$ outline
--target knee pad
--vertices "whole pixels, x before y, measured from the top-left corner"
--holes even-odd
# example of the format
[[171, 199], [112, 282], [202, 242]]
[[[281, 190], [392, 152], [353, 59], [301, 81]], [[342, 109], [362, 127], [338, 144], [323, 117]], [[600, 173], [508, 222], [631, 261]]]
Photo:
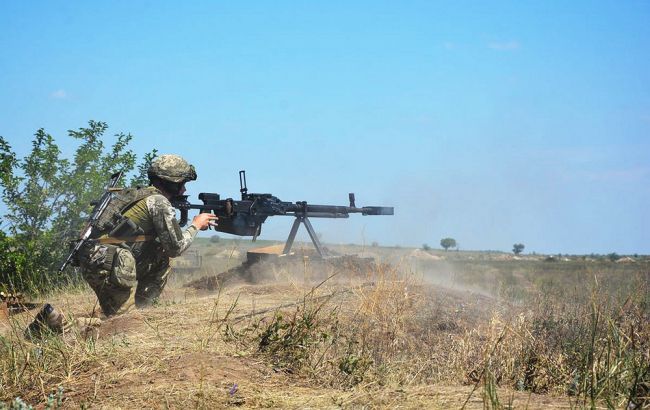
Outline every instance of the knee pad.
[[129, 250], [121, 248], [116, 248], [109, 280], [113, 285], [126, 289], [132, 288], [136, 283], [136, 263], [132, 254]]

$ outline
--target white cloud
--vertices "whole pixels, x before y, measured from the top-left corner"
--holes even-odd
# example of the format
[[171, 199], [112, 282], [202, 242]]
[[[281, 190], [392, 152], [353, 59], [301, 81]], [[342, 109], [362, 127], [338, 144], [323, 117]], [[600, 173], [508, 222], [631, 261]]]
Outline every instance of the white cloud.
[[50, 98], [57, 99], [65, 99], [68, 97], [67, 92], [63, 89], [58, 89], [50, 94]]
[[499, 51], [510, 51], [517, 50], [520, 48], [520, 44], [518, 41], [514, 40], [509, 40], [511, 41], [499, 42], [491, 42], [487, 44], [488, 48]]

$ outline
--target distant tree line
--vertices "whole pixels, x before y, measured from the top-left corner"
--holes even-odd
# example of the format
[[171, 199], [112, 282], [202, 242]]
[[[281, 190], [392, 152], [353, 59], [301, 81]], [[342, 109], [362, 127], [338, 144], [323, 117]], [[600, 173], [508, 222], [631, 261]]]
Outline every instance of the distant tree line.
[[90, 121], [87, 127], [68, 131], [68, 136], [76, 141], [77, 146], [72, 158], [64, 158], [53, 137], [42, 129], [37, 130], [32, 141], [31, 151], [23, 158], [18, 158], [9, 143], [0, 135], [0, 185], [2, 189], [2, 200], [8, 211], [0, 220], [0, 289], [12, 291], [37, 291], [74, 279], [74, 275], [58, 277], [54, 274], [67, 253], [69, 242], [76, 239], [83, 224], [92, 209], [90, 202], [98, 198], [104, 189], [111, 174], [120, 170], [132, 176], [126, 184], [131, 186], [148, 184], [146, 172], [156, 154], [155, 150], [148, 152], [136, 166], [136, 154], [128, 147], [133, 137], [129, 134], [117, 133], [111, 146], [107, 147], [104, 142], [108, 125], [103, 122]]

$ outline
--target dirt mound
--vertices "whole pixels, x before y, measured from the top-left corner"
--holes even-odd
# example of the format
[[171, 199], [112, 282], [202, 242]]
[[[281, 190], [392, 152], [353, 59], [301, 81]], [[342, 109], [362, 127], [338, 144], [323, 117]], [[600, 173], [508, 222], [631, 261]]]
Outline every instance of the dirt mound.
[[220, 288], [230, 284], [239, 282], [254, 283], [258, 282], [268, 275], [266, 275], [267, 270], [263, 263], [253, 264], [244, 263], [238, 266], [215, 275], [208, 276], [194, 280], [182, 286], [189, 288], [193, 288], [199, 290], [216, 291]]
[[331, 276], [341, 273], [348, 277], [364, 277], [368, 272], [385, 269], [387, 265], [375, 263], [372, 258], [363, 258], [355, 256], [341, 256], [326, 259], [297, 257], [285, 257], [252, 263], [246, 262], [238, 266], [215, 275], [208, 276], [191, 281], [183, 286], [200, 290], [215, 291], [222, 287], [240, 282], [256, 284], [271, 281], [275, 282], [279, 279], [321, 281]]

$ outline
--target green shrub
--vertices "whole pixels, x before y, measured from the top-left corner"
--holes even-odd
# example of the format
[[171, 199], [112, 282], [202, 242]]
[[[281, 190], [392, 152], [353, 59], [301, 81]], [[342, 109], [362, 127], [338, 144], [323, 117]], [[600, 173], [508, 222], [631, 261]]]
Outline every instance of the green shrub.
[[[88, 127], [69, 131], [69, 136], [79, 142], [72, 158], [63, 158], [60, 150], [53, 137], [40, 128], [35, 134], [31, 151], [23, 158], [18, 158], [7, 141], [0, 136], [0, 185], [2, 189], [2, 200], [7, 208], [4, 229], [0, 238], [0, 283], [11, 290], [34, 292], [75, 279], [74, 275], [58, 277], [55, 273], [68, 252], [67, 244], [76, 238], [91, 210], [90, 202], [100, 196], [110, 175], [119, 170], [128, 173], [134, 170], [136, 155], [127, 148], [132, 138], [130, 134], [118, 133], [112, 146], [106, 150], [104, 142], [108, 126], [102, 122], [90, 121]], [[142, 184], [146, 177], [147, 165], [155, 155], [155, 150], [145, 156], [131, 181], [133, 185]]]

